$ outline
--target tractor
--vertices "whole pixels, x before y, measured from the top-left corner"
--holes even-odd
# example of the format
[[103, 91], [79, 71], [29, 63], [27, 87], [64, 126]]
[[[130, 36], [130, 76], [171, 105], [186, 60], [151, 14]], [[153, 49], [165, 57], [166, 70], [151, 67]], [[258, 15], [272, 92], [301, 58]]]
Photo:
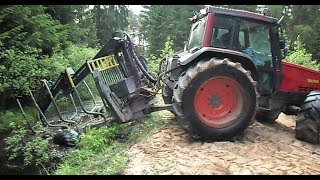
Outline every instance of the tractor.
[[[186, 42], [184, 50], [177, 53], [172, 57], [162, 59], [159, 66], [159, 72], [156, 74], [150, 71], [147, 60], [142, 56], [138, 56], [135, 52], [133, 42], [128, 34], [116, 31], [94, 58], [88, 60], [75, 73], [71, 68], [67, 68], [50, 88], [43, 80], [46, 90], [39, 94], [36, 101], [31, 92], [30, 93], [46, 127], [48, 123], [45, 119], [45, 114], [50, 104], [54, 104], [55, 98], [61, 90], [66, 95], [74, 94], [80, 99], [77, 88], [87, 75], [91, 74], [101, 97], [104, 108], [110, 110], [119, 123], [131, 122], [142, 118], [155, 111], [166, 109], [174, 113], [177, 121], [193, 138], [203, 141], [233, 141], [243, 136], [246, 129], [256, 120], [261, 121], [274, 122], [281, 112], [290, 115], [297, 115], [296, 128], [296, 138], [312, 143], [319, 143], [320, 109], [320, 72], [283, 61], [287, 53], [285, 42], [281, 27], [282, 18], [278, 19], [252, 12], [208, 6], [189, 19], [192, 23], [188, 41]], [[71, 142], [75, 133], [69, 130], [59, 135], [60, 141]], [[155, 106], [152, 102], [156, 95], [161, 90], [165, 105]], [[87, 114], [105, 117], [103, 113], [85, 110], [83, 104], [79, 104]]]
[[279, 20], [260, 14], [243, 11], [213, 7], [209, 6], [201, 11], [191, 19], [192, 25], [186, 50], [172, 58], [168, 62], [167, 70], [174, 68], [177, 70], [165, 74], [164, 78], [163, 97], [166, 103], [172, 103], [178, 121], [193, 137], [205, 140], [231, 140], [236, 138], [256, 119], [260, 121], [274, 122], [281, 112], [288, 115], [299, 115], [296, 124], [296, 138], [313, 143], [319, 143], [320, 97], [319, 88], [320, 72], [283, 61], [286, 55], [285, 39], [282, 33], [281, 24], [283, 17]]

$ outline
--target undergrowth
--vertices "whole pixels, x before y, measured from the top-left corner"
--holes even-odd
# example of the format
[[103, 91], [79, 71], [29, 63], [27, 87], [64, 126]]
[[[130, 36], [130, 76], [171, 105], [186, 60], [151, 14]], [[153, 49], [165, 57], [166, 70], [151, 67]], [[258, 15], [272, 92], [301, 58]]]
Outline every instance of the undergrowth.
[[82, 139], [75, 150], [72, 151], [68, 156], [63, 159], [63, 163], [60, 164], [54, 174], [61, 175], [69, 175], [92, 174], [101, 174], [105, 175], [122, 174], [126, 168], [129, 160], [128, 152], [131, 145], [149, 136], [154, 129], [160, 126], [162, 122], [160, 121], [163, 112], [155, 112], [150, 115], [139, 122], [122, 124], [118, 124], [108, 127], [104, 127], [97, 129], [93, 128], [86, 133], [82, 135]]

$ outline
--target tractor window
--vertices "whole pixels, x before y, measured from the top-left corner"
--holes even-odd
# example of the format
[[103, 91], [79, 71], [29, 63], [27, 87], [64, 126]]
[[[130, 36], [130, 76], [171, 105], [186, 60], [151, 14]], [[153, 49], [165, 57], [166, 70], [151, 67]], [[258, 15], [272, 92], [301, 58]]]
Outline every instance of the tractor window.
[[235, 19], [233, 18], [228, 16], [216, 15], [214, 25], [212, 37], [211, 42], [211, 46], [214, 47], [228, 49], [233, 49], [232, 46], [232, 41], [234, 34], [235, 24], [236, 26]]
[[190, 37], [188, 45], [188, 49], [191, 49], [195, 47], [199, 47], [199, 49], [202, 45], [204, 32], [205, 30], [207, 16], [203, 18], [198, 20], [198, 21], [193, 24], [191, 30]]
[[270, 40], [269, 33], [270, 26], [260, 23], [259, 23], [243, 20], [240, 24], [240, 29], [239, 34], [240, 44], [245, 46], [241, 49], [241, 50], [252, 58], [255, 62], [257, 66], [263, 66], [272, 67], [272, 57]]
[[245, 36], [244, 31], [240, 31], [239, 34], [239, 42], [242, 47], [245, 47]]

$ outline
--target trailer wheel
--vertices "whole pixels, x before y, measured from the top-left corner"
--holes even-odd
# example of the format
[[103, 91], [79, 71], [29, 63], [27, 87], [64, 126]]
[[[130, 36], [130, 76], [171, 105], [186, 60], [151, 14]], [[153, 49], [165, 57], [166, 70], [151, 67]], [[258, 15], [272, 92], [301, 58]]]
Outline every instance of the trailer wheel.
[[249, 71], [244, 70], [240, 63], [234, 63], [226, 59], [222, 60], [213, 58], [211, 60], [198, 62], [196, 66], [190, 68], [180, 76], [178, 82], [175, 87], [173, 95], [173, 108], [180, 125], [196, 139], [207, 141], [234, 140], [242, 134], [249, 125], [255, 112], [257, 95], [256, 86], [257, 83], [252, 78]]
[[306, 98], [303, 105], [302, 105], [300, 110], [299, 110], [296, 122], [296, 129], [295, 127], [296, 138], [300, 140], [308, 142], [314, 144], [319, 144], [320, 142], [320, 91], [313, 91], [309, 93], [309, 94]]

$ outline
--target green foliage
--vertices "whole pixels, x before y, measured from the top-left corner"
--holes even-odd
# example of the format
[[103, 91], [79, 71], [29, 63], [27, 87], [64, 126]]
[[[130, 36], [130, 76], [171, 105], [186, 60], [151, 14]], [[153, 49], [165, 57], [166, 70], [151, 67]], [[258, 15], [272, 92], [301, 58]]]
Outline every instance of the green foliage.
[[60, 48], [65, 41], [67, 34], [63, 27], [59, 22], [55, 20], [49, 15], [44, 12], [45, 8], [42, 6], [33, 6], [11, 5], [13, 6], [8, 6], [1, 10], [0, 15], [0, 32], [1, 50], [10, 49], [14, 47], [22, 51], [28, 46], [33, 47], [40, 50], [42, 54], [51, 55], [54, 49]]
[[45, 5], [47, 13], [51, 15], [53, 19], [59, 20], [68, 34], [68, 38], [67, 40], [75, 44], [83, 44], [81, 43], [87, 44], [91, 47], [95, 47], [97, 44], [97, 37], [95, 31], [95, 27], [96, 25], [94, 21], [94, 14], [89, 9], [89, 5]]
[[113, 140], [115, 136], [116, 132], [116, 128], [114, 127], [105, 127], [98, 129], [94, 128], [88, 131], [84, 134], [81, 136], [81, 140], [79, 144], [78, 145], [78, 149], [72, 151], [62, 165], [59, 166], [57, 172], [55, 173], [60, 174], [68, 173], [73, 174], [81, 174], [82, 171], [78, 171], [78, 170], [83, 168], [82, 166], [85, 164], [92, 163], [93, 159], [97, 158], [96, 155], [104, 151], [109, 147]]
[[[65, 51], [61, 52], [54, 53], [52, 57], [45, 56], [39, 57], [38, 52], [35, 48], [28, 48], [23, 52], [19, 50], [11, 49], [6, 50], [0, 53], [0, 59], [3, 58], [7, 59], [11, 66], [9, 70], [4, 71], [0, 75], [0, 79], [3, 83], [0, 84], [0, 91], [3, 91], [5, 93], [10, 93], [10, 97], [14, 98], [19, 97], [23, 95], [27, 95], [29, 89], [34, 90], [38, 85], [40, 79], [46, 79], [53, 82], [57, 79], [62, 71], [67, 67], [72, 67], [76, 71], [85, 61], [87, 59], [92, 58], [96, 54], [97, 50], [87, 47], [83, 45], [70, 45]], [[86, 87], [81, 87], [79, 91], [84, 93], [83, 95], [87, 100], [89, 97], [88, 91], [84, 89]], [[89, 80], [88, 84], [92, 87], [94, 87], [94, 83], [93, 80]], [[5, 65], [0, 65], [0, 67], [5, 68]], [[97, 90], [93, 92], [97, 95]], [[94, 90], [96, 88], [91, 88]]]
[[174, 54], [173, 46], [174, 46], [172, 38], [169, 36], [168, 35], [166, 42], [165, 41], [164, 46], [161, 50], [161, 52], [160, 57], [158, 57], [154, 54], [151, 55], [149, 59], [149, 65], [152, 71], [153, 72], [157, 72], [159, 67], [160, 60], [165, 57], [168, 56], [168, 57], [172, 57]]
[[303, 44], [302, 43], [298, 37], [297, 45], [295, 51], [291, 52], [290, 53], [286, 59], [286, 61], [291, 62], [295, 64], [302, 65], [302, 66], [317, 70], [319, 70], [320, 68], [320, 64], [316, 62], [316, 61], [312, 59], [312, 55], [311, 54], [306, 52], [306, 49], [305, 49]]
[[170, 58], [171, 55], [172, 57], [174, 53], [173, 46], [174, 45], [173, 42], [172, 38], [169, 36], [168, 36], [166, 41], [165, 44], [164, 48], [161, 50], [161, 54], [160, 57], [165, 57], [167, 54]]
[[[51, 69], [49, 71], [54, 73], [51, 73], [48, 79], [54, 82], [58, 77], [59, 75], [65, 68], [70, 67], [75, 71], [82, 65], [84, 64], [87, 59], [91, 59], [92, 58], [96, 55], [97, 51], [98, 50], [85, 46], [87, 45], [71, 45], [64, 51], [55, 53], [52, 57], [48, 59], [51, 63], [51, 67], [46, 67]], [[81, 84], [78, 89], [79, 92], [81, 97], [85, 100], [91, 99], [88, 91], [85, 86]], [[98, 95], [98, 93], [93, 80], [90, 75], [86, 80], [87, 83], [93, 92], [94, 95]]]
[[[158, 120], [163, 116], [161, 112], [151, 113], [150, 117], [144, 118], [142, 123], [136, 123], [133, 127], [130, 123], [122, 124], [117, 124], [110, 127], [105, 127], [98, 129], [92, 129], [86, 132], [82, 137], [82, 139], [76, 150], [72, 151], [58, 167], [54, 174], [63, 175], [97, 174], [107, 175], [111, 174], [121, 174], [126, 168], [129, 158], [127, 153], [131, 145], [148, 136], [156, 128], [162, 123]], [[127, 137], [126, 141], [116, 138], [126, 136]]]
[[22, 150], [24, 159], [24, 164], [25, 166], [32, 165], [36, 165], [36, 166], [50, 162], [51, 163], [55, 163], [51, 161], [55, 159], [59, 159], [63, 157], [63, 155], [54, 148], [52, 146], [54, 145], [49, 144], [51, 138], [44, 138], [39, 136], [35, 136], [34, 138], [26, 143]]
[[286, 15], [284, 19], [283, 26], [284, 27], [289, 40], [289, 49], [292, 50], [295, 48], [294, 46], [296, 43], [298, 36], [301, 41], [305, 46], [306, 52], [311, 54], [313, 59], [319, 63], [320, 61], [319, 45], [320, 39], [320, 19], [319, 17], [320, 13], [319, 9], [320, 5], [293, 5], [288, 8], [289, 13], [284, 14]]
[[[0, 132], [6, 130], [12, 130], [18, 128], [16, 127], [24, 126], [26, 123], [26, 121], [20, 109], [9, 109], [11, 110], [7, 110], [1, 113], [0, 114]], [[34, 120], [34, 116], [35, 112], [34, 108], [28, 106], [23, 108], [29, 121], [33, 122]]]
[[123, 30], [124, 30], [128, 27], [129, 23], [128, 18], [128, 13], [129, 11], [127, 5], [94, 5], [94, 10], [93, 8], [95, 22], [96, 24], [96, 33], [100, 44], [102, 47], [111, 36], [114, 31]]
[[5, 146], [6, 144], [5, 151], [9, 156], [9, 160], [13, 160], [23, 156], [23, 166], [37, 166], [42, 165], [46, 163], [54, 163], [54, 160], [61, 159], [63, 155], [57, 151], [57, 145], [53, 145], [49, 143], [52, 137], [43, 137], [38, 135], [43, 133], [43, 129], [41, 125], [37, 123], [36, 131], [37, 135], [33, 135], [28, 134], [28, 130], [24, 127], [20, 126], [14, 129], [11, 133], [5, 140]]
[[182, 50], [184, 45], [184, 41], [187, 41], [190, 30], [191, 24], [188, 19], [193, 15], [193, 13], [198, 11], [204, 7], [203, 5], [196, 5], [192, 6], [184, 5], [153, 5], [149, 6], [145, 6], [146, 10], [142, 11], [141, 18], [142, 29], [142, 33], [149, 44], [148, 51], [148, 55], [154, 54], [155, 56], [159, 56], [163, 45], [167, 39], [166, 39], [169, 35], [172, 39], [174, 44], [174, 51], [178, 51]]
[[80, 148], [84, 150], [92, 151], [94, 153], [101, 152], [105, 147], [110, 145], [110, 144], [114, 138], [115, 137], [116, 129], [113, 125], [112, 127], [105, 127], [98, 129], [94, 128], [87, 132], [88, 133], [83, 134], [82, 139], [79, 145]]
[[12, 160], [18, 157], [19, 153], [21, 153], [21, 147], [20, 145], [23, 140], [23, 138], [25, 138], [28, 132], [27, 129], [21, 127], [12, 131], [11, 135], [6, 138], [5, 140], [6, 146], [5, 148], [6, 152], [9, 156], [9, 160]]
[[64, 70], [67, 67], [71, 67], [75, 70], [77, 70], [81, 65], [85, 63], [85, 60], [93, 58], [94, 56], [97, 52], [97, 50], [86, 46], [87, 45], [76, 45], [72, 44], [67, 48], [63, 51], [59, 52], [56, 52], [52, 57], [48, 58], [53, 65], [52, 68], [56, 68], [57, 69], [52, 69], [53, 71], [50, 68], [50, 72], [56, 73], [54, 79], [54, 80], [58, 79], [56, 74], [60, 74], [60, 72]]
[[[41, 5], [31, 6], [10, 5], [1, 7], [0, 16], [0, 82], [0, 109], [5, 109], [7, 100], [27, 95], [29, 89], [34, 91], [40, 79], [56, 80], [61, 71], [65, 68], [69, 66], [77, 68], [84, 63], [86, 58], [91, 58], [95, 55], [96, 51], [91, 48], [87, 48], [87, 45], [93, 46], [97, 44], [94, 32], [93, 14], [88, 11], [88, 6], [73, 5], [67, 6], [50, 6], [46, 7]], [[70, 42], [76, 43], [78, 46], [70, 44]]]
[[47, 64], [47, 60], [39, 61], [40, 57], [39, 56], [39, 50], [30, 47], [26, 47], [23, 51], [16, 48], [11, 48], [0, 52], [0, 60], [6, 59], [6, 62], [1, 64], [0, 67], [5, 70], [1, 73], [0, 78], [1, 82], [0, 87], [0, 91], [10, 93], [10, 97], [18, 97], [22, 94], [27, 94], [29, 89], [35, 89], [37, 85], [37, 81], [49, 75], [49, 71], [45, 68]]
[[[113, 144], [107, 147], [102, 151], [96, 154], [91, 154], [87, 151], [80, 150], [76, 150], [72, 152], [72, 156], [69, 157], [67, 161], [60, 165], [56, 172], [53, 174], [60, 175], [110, 175], [119, 174], [125, 170], [129, 158], [127, 152], [128, 148], [124, 143], [114, 142]], [[71, 159], [75, 160], [78, 155], [78, 160], [74, 162], [74, 164], [71, 163]]]
[[[97, 50], [85, 46], [75, 45], [70, 45], [64, 52], [60, 52], [56, 53], [50, 58], [49, 59], [52, 64], [50, 72], [54, 72], [50, 75], [50, 80], [54, 82], [58, 77], [61, 72], [67, 67], [71, 67], [75, 71], [83, 64], [84, 64], [86, 59], [89, 59], [93, 57], [97, 52]], [[82, 87], [79, 90], [79, 92], [86, 92], [85, 87], [80, 86]], [[91, 87], [92, 87], [92, 82], [90, 83]]]

